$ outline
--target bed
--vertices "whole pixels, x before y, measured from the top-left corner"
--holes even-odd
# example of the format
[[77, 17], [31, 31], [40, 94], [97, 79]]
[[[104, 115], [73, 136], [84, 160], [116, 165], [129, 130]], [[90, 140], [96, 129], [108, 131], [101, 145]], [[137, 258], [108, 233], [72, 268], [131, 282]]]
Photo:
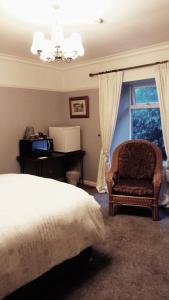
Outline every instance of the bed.
[[18, 288], [38, 277], [52, 268], [70, 258], [74, 257], [87, 248], [95, 244], [104, 240], [104, 224], [102, 215], [99, 204], [85, 191], [72, 185], [54, 180], [25, 174], [2, 174], [0, 177], [0, 300]]

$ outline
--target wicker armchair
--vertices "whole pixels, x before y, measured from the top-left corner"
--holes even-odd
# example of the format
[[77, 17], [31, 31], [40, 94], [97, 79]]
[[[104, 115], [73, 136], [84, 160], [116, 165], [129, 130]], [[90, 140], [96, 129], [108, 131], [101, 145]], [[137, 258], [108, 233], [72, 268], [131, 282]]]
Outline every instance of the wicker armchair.
[[130, 140], [123, 143], [117, 146], [113, 153], [112, 158], [112, 164], [111, 169], [107, 172], [106, 176], [106, 180], [109, 194], [109, 214], [114, 216], [115, 212], [115, 206], [120, 205], [139, 206], [148, 207], [152, 208], [152, 219], [156, 221], [158, 218], [158, 198], [161, 184], [162, 176], [162, 155], [160, 149], [154, 144], [148, 141], [144, 140]]

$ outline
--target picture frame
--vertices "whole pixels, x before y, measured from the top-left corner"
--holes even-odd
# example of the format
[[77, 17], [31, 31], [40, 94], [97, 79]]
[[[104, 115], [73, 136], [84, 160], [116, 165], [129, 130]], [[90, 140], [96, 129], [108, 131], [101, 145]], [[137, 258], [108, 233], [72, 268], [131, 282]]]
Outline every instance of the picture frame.
[[71, 97], [69, 98], [69, 102], [70, 118], [89, 118], [89, 97], [87, 96], [81, 96], [77, 97]]

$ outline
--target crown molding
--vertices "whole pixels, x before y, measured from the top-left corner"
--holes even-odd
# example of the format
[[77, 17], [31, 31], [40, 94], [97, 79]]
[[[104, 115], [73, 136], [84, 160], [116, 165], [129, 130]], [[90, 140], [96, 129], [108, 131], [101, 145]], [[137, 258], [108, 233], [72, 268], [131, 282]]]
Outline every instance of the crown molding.
[[33, 90], [46, 91], [58, 93], [62, 93], [66, 91], [63, 89], [58, 89], [46, 88], [37, 86], [36, 88], [36, 86], [22, 85], [22, 86], [15, 84], [0, 83], [0, 87], [9, 88], [14, 88], [18, 89], [16, 88], [22, 89]]
[[0, 53], [0, 60], [4, 60], [6, 61], [19, 63], [31, 65], [38, 67], [44, 68], [55, 69], [57, 71], [62, 71], [63, 69], [64, 68], [60, 65], [57, 65], [57, 66], [51, 63], [50, 65], [50, 63], [46, 63], [42, 61], [37, 61], [33, 59], [20, 57], [16, 56], [9, 55], [2, 53]]
[[126, 58], [133, 57], [137, 55], [142, 55], [156, 52], [164, 50], [169, 50], [169, 41], [159, 43], [144, 47], [140, 48], [133, 49], [126, 51], [120, 52], [107, 56], [93, 59], [85, 60], [81, 62], [78, 62], [74, 61], [70, 64], [62, 65], [64, 64], [57, 64], [57, 66], [54, 62], [52, 63], [48, 63], [41, 61], [37, 61], [33, 59], [29, 58], [25, 58], [16, 56], [9, 55], [2, 53], [0, 53], [0, 60], [4, 60], [12, 62], [16, 62], [19, 63], [32, 65], [37, 67], [53, 69], [63, 72], [69, 70], [77, 69], [78, 68], [87, 67], [92, 65], [99, 64]]
[[140, 48], [128, 50], [128, 51], [119, 52], [112, 55], [94, 59], [84, 61], [79, 63], [75, 62], [73, 64], [64, 66], [62, 68], [63, 71], [76, 69], [78, 68], [87, 67], [92, 65], [110, 62], [121, 59], [129, 58], [133, 57], [137, 55], [141, 55], [148, 54], [161, 51], [164, 50], [169, 50], [169, 41], [166, 41], [166, 42], [155, 44], [148, 46]]
[[[88, 73], [93, 72], [98, 72], [99, 68], [105, 69], [109, 67], [113, 68], [122, 67], [130, 65], [137, 64], [142, 61], [142, 63], [159, 61], [163, 59], [169, 59], [169, 41], [166, 42], [153, 45], [146, 47], [118, 53], [104, 57], [81, 62], [80, 63], [74, 62], [67, 64], [63, 64], [47, 63], [31, 59], [27, 59], [15, 56], [7, 55], [0, 53], [0, 62], [3, 68], [7, 70], [0, 80], [0, 85], [2, 86], [26, 88], [35, 90], [36, 89], [54, 91], [61, 92], [80, 91], [90, 89], [98, 89], [98, 79], [96, 78], [91, 81], [88, 77]], [[32, 70], [36, 79], [35, 81], [30, 75]], [[23, 76], [25, 69], [29, 71]], [[146, 72], [145, 76], [149, 76], [150, 74]], [[7, 69], [4, 64], [6, 60]], [[19, 64], [21, 64], [18, 73]], [[131, 79], [132, 75], [128, 77]], [[11, 72], [11, 66], [12, 68], [12, 75]], [[142, 75], [144, 75], [142, 70]]]
[[65, 88], [61, 91], [65, 93], [79, 91], [79, 92], [81, 91], [94, 90], [98, 90], [99, 86], [98, 88], [98, 84], [95, 84], [91, 86], [89, 85], [85, 85], [81, 87], [81, 86], [79, 87], [78, 85], [75, 89], [75, 87], [68, 87], [70, 88], [65, 87], [63, 87]]

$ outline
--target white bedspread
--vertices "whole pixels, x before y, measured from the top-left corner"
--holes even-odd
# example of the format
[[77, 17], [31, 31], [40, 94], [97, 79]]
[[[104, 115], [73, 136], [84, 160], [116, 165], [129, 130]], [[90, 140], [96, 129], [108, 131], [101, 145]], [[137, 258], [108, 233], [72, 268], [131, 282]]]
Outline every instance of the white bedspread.
[[104, 239], [104, 225], [100, 207], [93, 197], [81, 189], [71, 185], [50, 179], [43, 178], [24, 174], [4, 174], [0, 176], [0, 299], [1, 299], [19, 287], [36, 278], [51, 268], [67, 259], [77, 255], [84, 249]]

